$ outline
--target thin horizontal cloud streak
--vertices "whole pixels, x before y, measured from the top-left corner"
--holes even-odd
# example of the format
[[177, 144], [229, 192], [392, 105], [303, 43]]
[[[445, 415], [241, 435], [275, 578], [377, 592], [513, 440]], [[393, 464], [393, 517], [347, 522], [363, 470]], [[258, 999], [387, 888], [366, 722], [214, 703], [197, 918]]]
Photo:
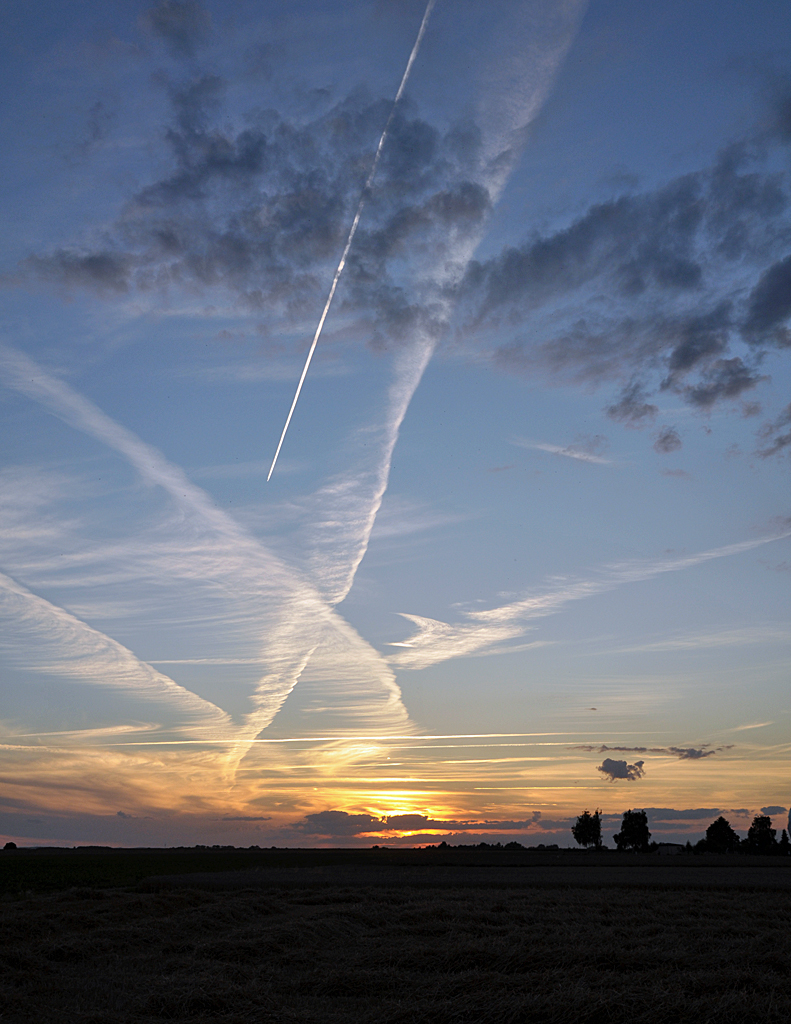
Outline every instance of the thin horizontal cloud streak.
[[663, 747], [628, 746], [612, 746], [604, 744], [599, 745], [583, 744], [570, 749], [602, 753], [609, 752], [653, 754], [673, 756], [681, 760], [701, 760], [713, 756], [727, 747], [721, 747], [710, 749], [710, 744], [705, 744], [701, 747], [679, 747], [675, 746]]

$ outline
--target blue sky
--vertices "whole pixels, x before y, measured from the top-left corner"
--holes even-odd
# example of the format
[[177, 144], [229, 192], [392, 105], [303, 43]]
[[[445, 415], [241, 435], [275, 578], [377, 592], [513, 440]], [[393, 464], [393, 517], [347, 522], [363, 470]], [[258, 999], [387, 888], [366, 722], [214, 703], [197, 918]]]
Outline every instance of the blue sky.
[[[603, 807], [608, 828], [627, 807], [646, 807], [656, 836], [697, 836], [721, 811], [742, 831], [763, 807], [784, 828], [789, 798], [789, 457], [791, 438], [790, 12], [775, 3], [684, 3], [435, 1], [400, 104], [392, 106], [426, 9], [423, 2], [159, 3], [12, 4], [1, 70], [6, 98], [0, 173], [7, 202], [2, 254], [0, 581], [3, 791], [0, 832], [18, 842], [314, 844], [496, 839], [567, 843], [569, 823], [585, 808]], [[383, 130], [393, 114], [337, 292], [271, 482], [271, 459]]]

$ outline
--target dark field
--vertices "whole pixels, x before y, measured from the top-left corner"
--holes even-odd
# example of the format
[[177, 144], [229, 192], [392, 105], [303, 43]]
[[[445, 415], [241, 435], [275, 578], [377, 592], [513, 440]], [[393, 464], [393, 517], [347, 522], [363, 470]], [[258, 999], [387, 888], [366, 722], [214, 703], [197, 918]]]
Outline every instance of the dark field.
[[237, 849], [231, 848], [127, 849], [91, 848], [0, 851], [0, 893], [52, 892], [75, 887], [107, 888], [133, 886], [153, 877], [172, 879], [167, 884], [193, 884], [198, 881], [206, 886], [255, 887], [295, 882], [357, 884], [429, 885], [433, 883], [475, 885], [644, 885], [701, 886], [791, 889], [791, 858], [715, 855], [666, 857], [646, 854], [569, 850], [547, 851], [512, 850], [472, 847], [384, 849]]
[[[0, 903], [0, 1021], [112, 1024], [119, 1022], [356, 1022], [614, 1022], [618, 1024], [787, 1022], [791, 1003], [791, 890], [784, 884], [789, 865], [691, 865], [568, 866], [569, 858], [532, 868], [474, 864], [438, 867], [355, 863], [288, 867], [269, 866], [255, 872], [183, 875], [114, 888], [86, 887], [46, 892], [7, 892]], [[547, 878], [545, 867], [556, 876], [566, 862], [568, 882]]]

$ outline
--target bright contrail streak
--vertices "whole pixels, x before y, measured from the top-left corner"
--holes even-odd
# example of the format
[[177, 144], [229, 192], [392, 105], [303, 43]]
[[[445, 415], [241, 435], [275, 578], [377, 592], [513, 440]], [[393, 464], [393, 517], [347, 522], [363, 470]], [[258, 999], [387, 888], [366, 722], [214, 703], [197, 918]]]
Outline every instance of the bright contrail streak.
[[297, 386], [296, 390], [267, 478], [267, 483], [272, 475], [319, 339], [359, 223], [367, 195], [376, 172], [382, 149], [398, 104], [403, 93], [436, 0], [428, 0], [419, 31], [411, 52], [388, 118], [380, 138], [369, 174], [366, 180], [350, 230], [322, 313]]

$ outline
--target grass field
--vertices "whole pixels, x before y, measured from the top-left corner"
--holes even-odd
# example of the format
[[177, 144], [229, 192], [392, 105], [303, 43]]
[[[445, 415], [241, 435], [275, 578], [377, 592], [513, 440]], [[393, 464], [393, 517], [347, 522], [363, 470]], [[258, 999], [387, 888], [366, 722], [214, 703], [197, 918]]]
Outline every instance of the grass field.
[[791, 1004], [791, 891], [784, 889], [553, 886], [385, 885], [288, 884], [225, 891], [196, 888], [84, 888], [50, 893], [6, 894], [0, 902], [0, 1020], [41, 1024], [118, 1024], [168, 1021], [209, 1022], [295, 1022], [377, 1024], [492, 1022], [607, 1022], [635, 1024], [787, 1022]]

